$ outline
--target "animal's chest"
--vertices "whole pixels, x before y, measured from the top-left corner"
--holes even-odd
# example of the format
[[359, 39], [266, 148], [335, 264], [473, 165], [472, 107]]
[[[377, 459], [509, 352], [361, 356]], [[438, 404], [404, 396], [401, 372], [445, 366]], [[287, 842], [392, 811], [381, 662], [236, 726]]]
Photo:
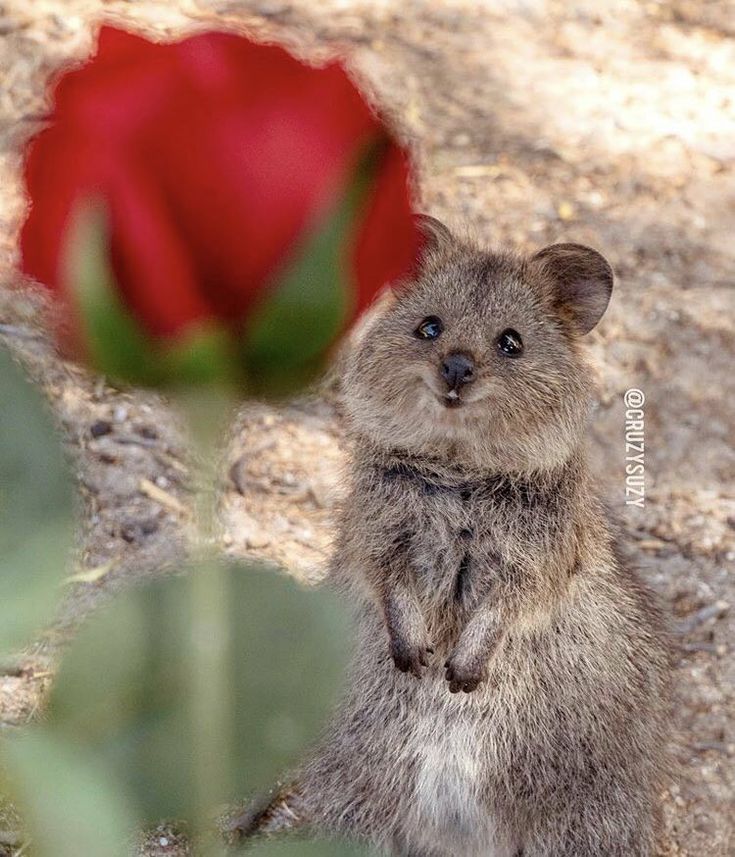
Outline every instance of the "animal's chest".
[[456, 603], [470, 608], [485, 595], [499, 575], [503, 551], [508, 538], [507, 524], [499, 510], [491, 503], [479, 501], [461, 492], [447, 492], [423, 498], [423, 502], [411, 504], [411, 517], [407, 529], [410, 534], [410, 559], [419, 589], [432, 598]]
[[481, 715], [470, 699], [452, 700], [452, 704], [442, 704], [447, 698], [446, 684], [440, 676], [427, 679], [426, 695], [436, 695], [429, 707], [415, 712], [413, 733], [406, 738], [406, 745], [415, 753], [415, 774], [408, 813], [414, 831], [416, 852], [471, 857], [509, 857], [516, 851], [503, 848], [493, 811], [485, 796], [489, 771], [494, 759], [487, 751], [487, 732], [492, 729], [492, 723]]

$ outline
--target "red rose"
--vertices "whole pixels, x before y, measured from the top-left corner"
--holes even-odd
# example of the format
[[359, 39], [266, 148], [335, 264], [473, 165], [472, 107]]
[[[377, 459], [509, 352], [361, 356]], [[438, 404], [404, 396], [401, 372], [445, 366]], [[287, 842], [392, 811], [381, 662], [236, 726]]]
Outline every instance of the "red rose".
[[309, 68], [279, 47], [257, 44], [235, 34], [205, 33], [172, 44], [158, 44], [107, 26], [100, 31], [97, 54], [83, 66], [64, 74], [55, 85], [52, 123], [31, 141], [24, 172], [31, 205], [21, 236], [23, 270], [50, 289], [61, 306], [66, 350], [110, 374], [145, 382], [211, 377], [244, 364], [251, 383], [261, 387], [278, 377], [300, 375], [316, 365], [330, 343], [386, 283], [403, 275], [412, 264], [418, 241], [410, 210], [407, 157], [366, 103], [339, 63]]

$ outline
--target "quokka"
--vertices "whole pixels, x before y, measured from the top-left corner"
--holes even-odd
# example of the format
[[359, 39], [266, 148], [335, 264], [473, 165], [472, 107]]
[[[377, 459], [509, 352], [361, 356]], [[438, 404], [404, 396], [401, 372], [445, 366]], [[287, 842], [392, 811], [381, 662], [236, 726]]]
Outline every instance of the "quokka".
[[247, 811], [234, 825], [245, 836], [296, 828], [362, 839], [387, 854], [417, 857], [644, 857], [655, 853], [657, 803], [665, 760], [669, 650], [661, 615], [649, 591], [616, 554], [610, 527], [587, 468], [583, 442], [592, 383], [579, 343], [604, 315], [614, 283], [611, 268], [597, 251], [575, 244], [552, 244], [529, 258], [484, 251], [459, 240], [434, 219], [421, 218], [427, 241], [419, 271], [377, 308], [348, 355], [341, 382], [344, 414], [352, 446], [351, 491], [341, 510], [339, 536], [328, 579], [356, 603], [356, 652], [346, 696], [316, 751], [269, 800]]

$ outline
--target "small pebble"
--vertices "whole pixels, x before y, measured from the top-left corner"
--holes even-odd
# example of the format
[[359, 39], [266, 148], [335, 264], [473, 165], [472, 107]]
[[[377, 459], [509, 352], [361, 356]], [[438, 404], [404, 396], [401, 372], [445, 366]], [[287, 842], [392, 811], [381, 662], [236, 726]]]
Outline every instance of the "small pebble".
[[244, 456], [236, 460], [231, 466], [229, 472], [229, 478], [236, 489], [241, 495], [246, 496], [247, 488], [247, 474], [245, 468], [245, 461]]
[[137, 520], [127, 522], [121, 527], [120, 534], [123, 540], [129, 543], [134, 543], [140, 541], [145, 537], [153, 534], [158, 531], [160, 524], [157, 516], [145, 519]]
[[154, 440], [158, 439], [159, 435], [157, 430], [153, 427], [145, 424], [136, 427], [136, 430], [139, 435], [145, 439]]
[[93, 438], [98, 438], [108, 434], [112, 431], [112, 426], [109, 421], [100, 419], [94, 422], [90, 427], [90, 433]]

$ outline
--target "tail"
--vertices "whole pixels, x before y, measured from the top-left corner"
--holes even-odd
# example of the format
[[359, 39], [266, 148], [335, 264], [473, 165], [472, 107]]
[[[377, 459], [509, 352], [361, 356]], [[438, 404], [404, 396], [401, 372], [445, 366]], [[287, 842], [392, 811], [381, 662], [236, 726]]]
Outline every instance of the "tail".
[[296, 830], [309, 824], [303, 800], [296, 782], [276, 789], [254, 801], [243, 812], [228, 823], [227, 831], [234, 842], [239, 842], [259, 836], [268, 836], [283, 832]]

